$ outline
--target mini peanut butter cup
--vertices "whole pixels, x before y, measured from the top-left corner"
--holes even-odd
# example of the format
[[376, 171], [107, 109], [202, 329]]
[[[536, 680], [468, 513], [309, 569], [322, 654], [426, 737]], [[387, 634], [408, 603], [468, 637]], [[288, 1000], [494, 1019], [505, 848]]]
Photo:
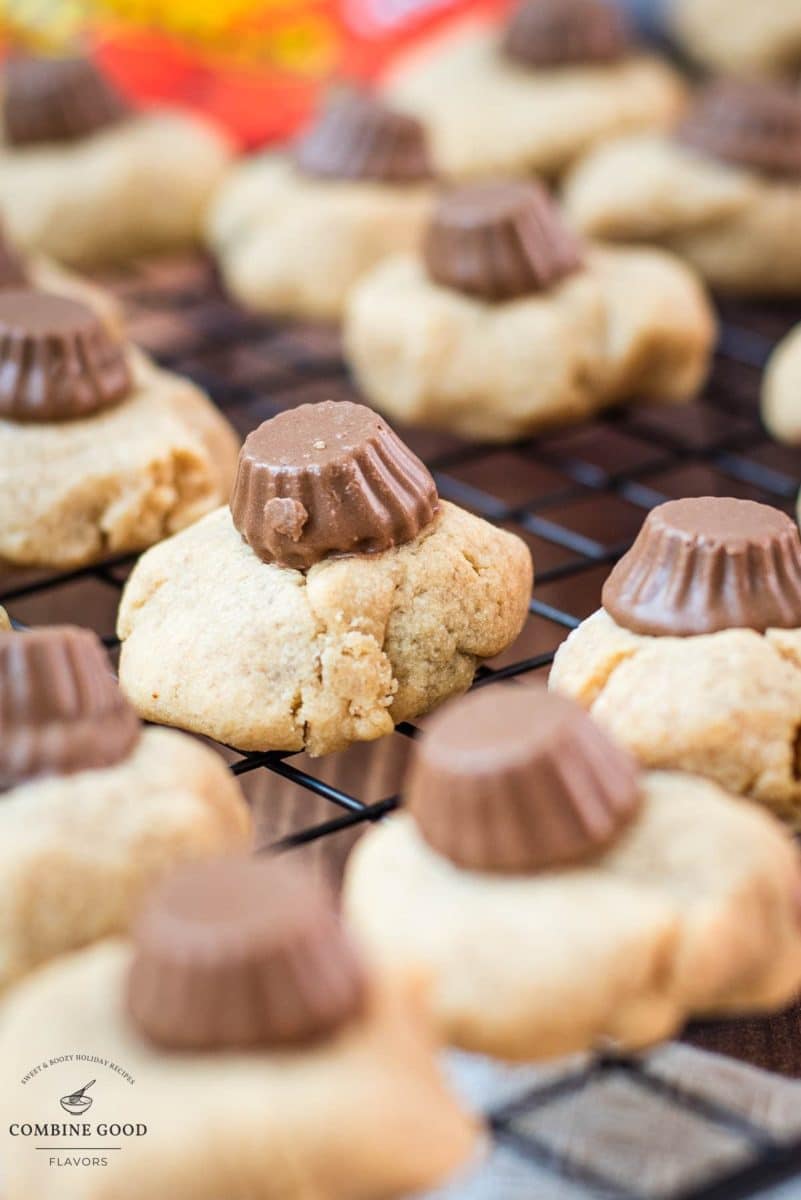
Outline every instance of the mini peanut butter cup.
[[466, 869], [505, 872], [535, 872], [588, 860], [609, 846], [639, 807], [638, 768], [629, 754], [613, 743], [576, 703], [538, 687], [483, 688], [441, 710], [427, 722], [424, 735], [416, 744], [405, 787], [406, 804], [426, 840], [439, 853]]
[[414, 539], [434, 518], [439, 508], [436, 486], [426, 467], [406, 446], [382, 418], [364, 406], [348, 402], [327, 402], [303, 405], [270, 419], [249, 435], [241, 451], [231, 502], [233, 523], [256, 554], [266, 562], [303, 570], [332, 555], [378, 553]]
[[121, 401], [132, 389], [132, 379], [124, 347], [87, 305], [66, 297], [30, 289], [11, 289], [0, 292], [0, 417], [20, 422], [54, 422], [86, 417]]
[[433, 173], [423, 125], [414, 117], [393, 110], [373, 97], [361, 92], [349, 92], [335, 96], [323, 109], [313, 127], [295, 144], [294, 161], [298, 169], [309, 176], [331, 179], [372, 181], [399, 184], [410, 184], [432, 179]]
[[763, 632], [769, 628], [801, 628], [801, 540], [795, 523], [779, 510], [747, 500], [710, 497], [670, 501], [650, 511], [632, 548], [613, 569], [603, 588], [602, 603], [617, 624], [641, 634], [680, 637], [707, 634], [731, 628], [745, 628]]
[[205, 1050], [305, 1043], [331, 1034], [364, 1011], [367, 989], [363, 968], [336, 913], [332, 898], [316, 877], [277, 859], [237, 857], [183, 867], [168, 879], [141, 916], [134, 933], [135, 950], [128, 983], [128, 1009], [139, 1028], [153, 1043], [178, 1050]]
[[5, 63], [3, 112], [5, 139], [8, 144], [19, 147], [47, 143], [69, 142], [88, 136], [116, 123], [129, 114], [128, 106], [110, 82], [89, 59], [81, 57], [52, 58], [16, 55]]
[[797, 178], [801, 175], [801, 92], [789, 85], [766, 81], [723, 79], [709, 85], [700, 95], [693, 109], [677, 131], [678, 142], [704, 155], [769, 176]]
[[507, 57], [526, 67], [549, 68], [580, 64], [599, 64], [615, 62], [627, 55], [631, 48], [630, 30], [621, 9], [603, 0], [522, 0], [507, 24], [502, 46]]
[[541, 185], [532, 181], [479, 182], [455, 189], [441, 196], [424, 239], [423, 254], [429, 277], [441, 285], [488, 301], [501, 301], [547, 290], [582, 267], [583, 255], [579, 239], [565, 224], [553, 200]]
[[106, 651], [94, 633], [73, 626], [38, 628], [25, 633], [0, 632], [0, 792], [41, 776], [72, 774], [81, 771], [112, 766], [127, 757], [140, 737], [140, 725], [134, 710], [122, 694], [112, 674]]

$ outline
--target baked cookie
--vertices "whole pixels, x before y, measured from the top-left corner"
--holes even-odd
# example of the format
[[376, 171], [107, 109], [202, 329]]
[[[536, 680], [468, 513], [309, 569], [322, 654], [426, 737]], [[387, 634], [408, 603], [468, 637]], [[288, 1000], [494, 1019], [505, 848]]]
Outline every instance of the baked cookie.
[[433, 198], [433, 179], [422, 128], [415, 119], [398, 113], [359, 93], [336, 97], [290, 154], [268, 153], [233, 169], [219, 191], [207, 217], [207, 240], [219, 263], [229, 291], [246, 307], [255, 311], [316, 318], [340, 318], [347, 293], [356, 280], [388, 253], [416, 247]]
[[762, 418], [769, 431], [777, 440], [795, 445], [801, 444], [801, 325], [786, 336], [771, 355], [763, 381], [761, 409]]
[[698, 772], [732, 791], [759, 801], [801, 828], [801, 773], [798, 730], [801, 723], [801, 544], [794, 521], [777, 510], [745, 500], [704, 498], [669, 502], [650, 512], [631, 551], [615, 567], [603, 588], [603, 608], [580, 625], [559, 649], [550, 677], [551, 687], [576, 699], [647, 766]]
[[[461, 1111], [437, 1069], [431, 1030], [416, 987], [406, 978], [375, 978], [367, 971], [335, 913], [332, 899], [316, 882], [285, 862], [233, 858], [180, 870], [155, 894], [137, 927], [133, 944], [113, 940], [53, 963], [15, 991], [4, 1009], [0, 1050], [7, 1079], [0, 1099], [6, 1200], [62, 1200], [65, 1182], [22, 1129], [43, 1119], [60, 1093], [77, 1112], [91, 1094], [124, 1130], [117, 1138], [107, 1125], [92, 1128], [93, 1147], [123, 1143], [121, 1152], [106, 1154], [104, 1166], [72, 1166], [69, 1176], [71, 1200], [99, 1200], [168, 1190], [170, 1200], [208, 1200], [237, 1193], [252, 1200], [391, 1200], [432, 1187], [470, 1159], [478, 1146], [476, 1124]], [[42, 1028], [51, 1028], [57, 1013], [60, 1044], [104, 1059], [96, 1063], [56, 1062], [21, 1088], [17, 1083], [41, 1057]], [[65, 1125], [57, 1140], [62, 1149], [81, 1145]]]
[[523, 0], [503, 31], [473, 21], [405, 57], [389, 74], [385, 92], [393, 104], [422, 120], [428, 132], [434, 162], [441, 173], [459, 179], [506, 174], [560, 174], [593, 145], [628, 131], [668, 126], [679, 116], [685, 102], [685, 88], [677, 72], [656, 57], [637, 50], [619, 12], [602, 0]]
[[228, 493], [235, 470], [238, 441], [227, 421], [192, 383], [157, 368], [121, 339], [120, 333], [87, 304], [50, 293], [11, 289], [0, 292], [0, 560], [20, 564], [73, 568], [109, 555], [140, 549], [180, 529], [218, 505]]
[[768, 0], [755, 6], [751, 0], [674, 0], [670, 10], [673, 16], [673, 27], [684, 48], [700, 62], [734, 73], [778, 75], [801, 70], [801, 0]]
[[615, 241], [647, 241], [675, 252], [695, 266], [713, 287], [728, 291], [771, 294], [794, 294], [801, 291], [801, 91], [780, 85], [730, 80], [710, 85], [699, 97], [696, 107], [674, 136], [655, 133], [624, 137], [596, 149], [581, 162], [567, 180], [564, 195], [565, 207], [578, 228], [588, 236]]
[[7, 61], [0, 86], [3, 92], [2, 137], [0, 144], [0, 206], [13, 239], [23, 251], [39, 251], [72, 265], [129, 259], [143, 253], [187, 245], [199, 239], [204, 209], [233, 152], [225, 136], [202, 118], [183, 112], [156, 109], [140, 114], [133, 113], [89, 60], [13, 57]]
[[395, 723], [417, 716], [470, 685], [477, 665], [509, 645], [521, 631], [531, 598], [532, 566], [529, 551], [519, 539], [438, 498], [435, 483], [424, 466], [378, 416], [357, 404], [328, 402], [287, 411], [260, 426], [245, 442], [230, 504], [139, 559], [124, 590], [118, 621], [121, 684], [140, 715], [154, 721], [184, 727], [245, 750], [306, 750], [317, 756], [390, 733]]
[[145, 892], [172, 864], [245, 848], [249, 831], [249, 812], [232, 775], [218, 756], [198, 742], [168, 730], [144, 730], [113, 679], [106, 654], [94, 633], [70, 627], [55, 627], [0, 635], [0, 990], [60, 953], [126, 930]]
[[482, 689], [433, 717], [416, 749], [406, 784], [407, 812], [388, 818], [365, 834], [348, 861], [345, 910], [369, 958], [379, 967], [417, 968], [430, 976], [433, 1011], [445, 1037], [466, 1049], [514, 1060], [546, 1058], [604, 1047], [637, 1049], [674, 1033], [688, 1016], [764, 1011], [787, 1004], [801, 988], [801, 860], [790, 838], [775, 820], [704, 779], [677, 773], [638, 774], [634, 761], [574, 704], [541, 689], [502, 686]]
[[715, 336], [715, 318], [696, 276], [676, 258], [655, 250], [582, 247], [539, 184], [515, 181], [467, 185], [443, 196], [428, 229], [422, 256], [397, 256], [380, 265], [355, 288], [348, 303], [345, 328], [346, 355], [367, 398], [398, 420], [433, 426], [490, 441], [511, 441], [553, 424], [580, 420], [612, 404], [641, 399], [674, 403], [690, 399], [706, 378]]

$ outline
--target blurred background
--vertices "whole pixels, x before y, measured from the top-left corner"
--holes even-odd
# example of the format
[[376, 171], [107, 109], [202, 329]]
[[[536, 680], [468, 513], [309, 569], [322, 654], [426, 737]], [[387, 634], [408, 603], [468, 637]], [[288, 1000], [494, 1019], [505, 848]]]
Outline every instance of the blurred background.
[[[422, 39], [467, 16], [500, 13], [509, 7], [511, 0], [82, 0], [0, 0], [0, 38], [45, 49], [61, 50], [80, 41], [88, 45], [125, 92], [144, 102], [182, 102], [216, 117], [233, 130], [243, 146], [255, 146], [292, 133], [310, 115], [320, 84], [341, 77], [371, 78], [379, 75], [396, 56]], [[620, 0], [646, 29], [657, 33], [663, 26], [665, 0]]]

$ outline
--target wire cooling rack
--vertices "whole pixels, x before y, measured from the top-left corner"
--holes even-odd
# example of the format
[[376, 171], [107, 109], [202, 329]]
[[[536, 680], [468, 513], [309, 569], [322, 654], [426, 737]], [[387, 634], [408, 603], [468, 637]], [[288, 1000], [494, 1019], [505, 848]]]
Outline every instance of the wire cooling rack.
[[[701, 400], [685, 408], [634, 407], [509, 447], [486, 447], [437, 433], [395, 427], [431, 467], [441, 495], [517, 533], [530, 545], [538, 571], [525, 629], [514, 647], [480, 669], [476, 687], [546, 675], [560, 641], [599, 605], [601, 585], [611, 565], [629, 546], [649, 508], [669, 498], [692, 495], [730, 495], [761, 500], [793, 512], [801, 474], [801, 452], [778, 446], [767, 437], [757, 417], [761, 371], [775, 342], [801, 317], [801, 309], [781, 305], [730, 303], [721, 306], [722, 332], [714, 372]], [[783, 1135], [698, 1089], [689, 1089], [654, 1070], [647, 1060], [602, 1058], [532, 1087], [489, 1113], [497, 1146], [515, 1157], [517, 1186], [494, 1184], [486, 1194], [498, 1200], [511, 1196], [633, 1200], [728, 1200], [758, 1195], [777, 1181], [797, 1178], [801, 1196], [801, 1139]], [[165, 365], [192, 377], [214, 398], [243, 435], [276, 412], [308, 401], [355, 397], [334, 329], [253, 319], [237, 310], [220, 294], [210, 265], [199, 259], [142, 264], [136, 271], [107, 281], [128, 307], [131, 336]], [[253, 801], [261, 844], [312, 849], [336, 870], [363, 829], [396, 807], [399, 778], [415, 726], [406, 724], [387, 740], [320, 761], [286, 753], [224, 753]], [[567, 1103], [612, 1105], [621, 1088], [637, 1107], [650, 1103], [702, 1124], [725, 1144], [695, 1174], [694, 1184], [599, 1170], [549, 1134], [548, 1116]], [[20, 623], [67, 621], [93, 625], [114, 653], [114, 614], [131, 562], [122, 560], [56, 576], [40, 572], [0, 574], [0, 601]], [[801, 1076], [801, 1009], [770, 1021], [738, 1022], [690, 1031], [691, 1040]], [[538, 1169], [538, 1184], [517, 1175], [522, 1163]], [[271, 804], [259, 798], [269, 772]], [[544, 1190], [543, 1177], [556, 1182], [560, 1190]]]

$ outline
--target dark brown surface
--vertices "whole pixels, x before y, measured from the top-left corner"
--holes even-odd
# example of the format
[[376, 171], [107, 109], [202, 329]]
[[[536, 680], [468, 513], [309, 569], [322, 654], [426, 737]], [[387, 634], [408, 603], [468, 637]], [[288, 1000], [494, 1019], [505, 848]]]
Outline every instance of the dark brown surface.
[[522, 66], [536, 68], [552, 68], [583, 63], [608, 63], [620, 60], [631, 48], [631, 37], [622, 10], [606, 0], [522, 0], [509, 19], [503, 42], [503, 49], [507, 56]]
[[[545, 678], [556, 645], [579, 620], [597, 608], [610, 564], [631, 544], [648, 509], [670, 497], [689, 471], [700, 475], [704, 495], [710, 478], [734, 495], [747, 488], [748, 495], [792, 513], [801, 475], [801, 451], [773, 444], [761, 426], [756, 412], [760, 371], [772, 346], [801, 316], [801, 305], [725, 301], [720, 304], [723, 328], [715, 370], [702, 399], [683, 408], [633, 408], [503, 450], [479, 447], [451, 436], [398, 428], [401, 435], [433, 470], [440, 494], [520, 533], [535, 547], [538, 577], [529, 619], [518, 644], [489, 665], [497, 677]], [[213, 395], [244, 434], [273, 414], [301, 403], [330, 398], [358, 399], [341, 363], [337, 331], [325, 326], [299, 324], [288, 327], [242, 315], [220, 297], [210, 267], [199, 259], [145, 264], [112, 283], [129, 308], [132, 336], [157, 353], [165, 364], [186, 371]], [[296, 853], [320, 870], [338, 877], [353, 841], [388, 808], [396, 793], [412, 730], [406, 727], [389, 739], [315, 761], [303, 755], [258, 756], [226, 752], [254, 806], [259, 846], [290, 837]], [[45, 572], [5, 572], [0, 579], [0, 598], [14, 618], [33, 623], [63, 619], [92, 625], [110, 639], [115, 606], [128, 566], [123, 564], [52, 578]], [[687, 1034], [695, 1043], [801, 1079], [801, 1006], [780, 1017], [694, 1026]]]
[[3, 123], [6, 140], [15, 146], [71, 141], [88, 136], [124, 118], [129, 110], [120, 95], [92, 62], [84, 58], [35, 57], [20, 54], [8, 59], [4, 69]]
[[310, 176], [336, 180], [365, 180], [397, 185], [413, 184], [432, 179], [433, 173], [427, 150], [425, 129], [415, 117], [394, 111], [367, 93], [347, 91], [333, 97], [321, 112], [310, 129], [295, 145], [294, 162], [300, 171]]
[[241, 856], [182, 866], [160, 886], [138, 921], [134, 934], [135, 952], [127, 984], [127, 1004], [132, 1017], [147, 1036], [160, 1045], [175, 1049], [212, 1049], [306, 1042], [324, 1037], [360, 1014], [366, 1000], [366, 976], [324, 882], [291, 858]]
[[413, 540], [435, 517], [439, 508], [436, 486], [426, 466], [397, 436], [384, 419], [364, 405], [329, 400], [299, 406], [269, 419], [248, 435], [241, 452], [231, 499], [232, 522], [260, 559], [304, 571], [327, 557], [345, 554], [376, 554]]
[[801, 174], [801, 96], [795, 85], [751, 80], [724, 79], [708, 85], [700, 94], [693, 109], [678, 130], [678, 140], [694, 151], [771, 176], [796, 180]]
[[801, 541], [795, 521], [778, 509], [746, 499], [706, 496], [672, 500], [650, 511], [631, 549], [613, 568], [602, 590], [603, 606], [617, 624], [643, 635], [689, 637], [740, 627], [763, 632], [770, 628], [801, 628]]
[[639, 808], [639, 769], [631, 756], [611, 741], [575, 702], [548, 692], [541, 686], [502, 685], [479, 689], [441, 708], [425, 720], [422, 736], [417, 740], [404, 787], [405, 801], [429, 845], [461, 867], [475, 870], [532, 873], [587, 860], [612, 843]]
[[124, 345], [86, 304], [63, 296], [31, 289], [0, 290], [0, 417], [19, 422], [51, 422], [83, 418], [116, 404], [130, 392], [133, 382]]
[[424, 238], [423, 253], [429, 278], [443, 286], [489, 301], [500, 301], [547, 290], [581, 268], [583, 253], [579, 238], [570, 230], [556, 204], [542, 185], [533, 181], [510, 180], [472, 183], [446, 191], [439, 199]]

